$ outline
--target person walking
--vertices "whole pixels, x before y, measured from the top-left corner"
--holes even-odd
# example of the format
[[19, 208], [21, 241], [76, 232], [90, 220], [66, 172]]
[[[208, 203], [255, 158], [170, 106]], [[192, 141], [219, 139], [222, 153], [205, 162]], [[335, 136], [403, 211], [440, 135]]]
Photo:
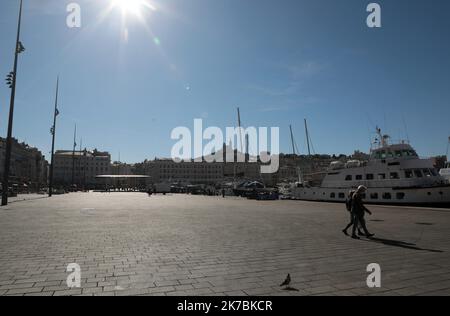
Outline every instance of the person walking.
[[[346, 201], [346, 208], [350, 215], [350, 220], [349, 224], [341, 231], [347, 236], [349, 236], [348, 233], [348, 229], [352, 227], [354, 225], [355, 221], [355, 217], [352, 211], [352, 205], [353, 195], [354, 195], [356, 191], [354, 190], [350, 190]], [[360, 236], [364, 236], [364, 234], [361, 230], [361, 226], [359, 224], [358, 226], [358, 235]]]
[[361, 239], [355, 234], [359, 224], [364, 232], [366, 237], [373, 237], [374, 235], [369, 232], [366, 226], [366, 223], [364, 217], [365, 213], [372, 215], [371, 211], [367, 209], [364, 205], [362, 200], [362, 196], [367, 190], [366, 186], [360, 185], [356, 191], [353, 195], [352, 202], [352, 213], [354, 217], [354, 221], [352, 233], [352, 239]]

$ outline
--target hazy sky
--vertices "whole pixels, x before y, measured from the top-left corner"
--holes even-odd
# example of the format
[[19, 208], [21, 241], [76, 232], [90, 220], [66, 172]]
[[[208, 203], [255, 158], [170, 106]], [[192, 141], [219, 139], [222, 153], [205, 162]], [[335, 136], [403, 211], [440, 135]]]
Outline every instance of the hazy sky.
[[[71, 149], [75, 122], [86, 147], [110, 151], [116, 160], [120, 150], [122, 161], [136, 162], [157, 156], [169, 156], [174, 141], [170, 139], [171, 130], [178, 126], [193, 127], [193, 118], [203, 118], [205, 126], [236, 126], [236, 106], [241, 108], [244, 126], [279, 126], [281, 130], [281, 151], [290, 152], [289, 124], [293, 124], [296, 139], [303, 154], [306, 150], [302, 119], [307, 118], [315, 151], [319, 153], [352, 153], [355, 149], [369, 151], [371, 134], [377, 124], [395, 139], [406, 138], [406, 129], [413, 145], [422, 156], [444, 154], [450, 130], [450, 0], [413, 0], [377, 1], [382, 7], [382, 29], [369, 29], [366, 25], [366, 6], [371, 1], [353, 0], [149, 0], [156, 10], [142, 9], [142, 20], [130, 13], [124, 22], [119, 8], [105, 13], [113, 0], [76, 0], [82, 7], [82, 28], [72, 30], [66, 26], [66, 7], [70, 0], [24, 0], [24, 11], [22, 41], [27, 50], [20, 57], [15, 118], [14, 136], [48, 153], [50, 149], [54, 89], [57, 73], [61, 76], [60, 114], [58, 122], [57, 149]], [[1, 0], [0, 5], [0, 75], [5, 77], [12, 67], [18, 5], [18, 0]], [[0, 134], [5, 136], [10, 90], [2, 83], [0, 87]]]

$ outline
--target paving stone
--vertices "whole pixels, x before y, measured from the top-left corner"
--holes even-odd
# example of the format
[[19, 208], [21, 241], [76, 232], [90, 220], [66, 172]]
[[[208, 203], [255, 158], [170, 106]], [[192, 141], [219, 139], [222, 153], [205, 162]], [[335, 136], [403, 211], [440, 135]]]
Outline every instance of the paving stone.
[[[163, 296], [168, 295], [228, 295], [236, 296], [255, 295], [292, 295], [450, 295], [450, 209], [431, 210], [418, 208], [369, 206], [375, 215], [367, 218], [369, 228], [377, 234], [375, 239], [353, 240], [343, 235], [341, 231], [349, 219], [343, 204], [290, 201], [254, 201], [243, 199], [180, 195], [152, 196], [136, 193], [75, 193], [51, 198], [16, 202], [0, 210], [0, 295], [107, 295]], [[382, 288], [370, 290], [366, 284], [368, 263], [379, 263], [382, 270]], [[66, 270], [69, 263], [78, 263], [81, 268], [82, 288], [68, 289], [65, 282], [69, 274]], [[289, 272], [292, 279], [291, 286], [299, 291], [284, 291], [279, 285]], [[418, 226], [419, 222], [436, 223], [432, 226]], [[86, 214], [82, 209], [95, 209], [95, 214]]]

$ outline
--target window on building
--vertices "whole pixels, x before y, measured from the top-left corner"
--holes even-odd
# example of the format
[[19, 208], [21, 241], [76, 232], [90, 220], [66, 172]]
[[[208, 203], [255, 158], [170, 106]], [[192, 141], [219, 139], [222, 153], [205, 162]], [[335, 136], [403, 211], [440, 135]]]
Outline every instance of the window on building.
[[405, 193], [402, 192], [398, 192], [396, 195], [397, 200], [403, 200], [405, 197]]
[[381, 180], [387, 179], [386, 178], [386, 174], [384, 173], [379, 173], [378, 175], [378, 179]]
[[385, 193], [383, 193], [383, 199], [388, 200], [392, 199], [391, 193], [387, 192]]
[[366, 174], [366, 180], [373, 180], [374, 178], [374, 174]]
[[334, 199], [336, 196], [336, 194], [335, 193], [331, 193], [330, 195], [331, 196], [329, 197]]
[[345, 179], [345, 181], [352, 181], [352, 175], [347, 175]]
[[345, 193], [339, 193], [339, 198], [341, 199], [345, 198]]
[[361, 175], [356, 175], [356, 180], [362, 180], [363, 178], [363, 176]]
[[375, 200], [378, 199], [378, 193], [371, 193], [370, 196], [370, 198]]

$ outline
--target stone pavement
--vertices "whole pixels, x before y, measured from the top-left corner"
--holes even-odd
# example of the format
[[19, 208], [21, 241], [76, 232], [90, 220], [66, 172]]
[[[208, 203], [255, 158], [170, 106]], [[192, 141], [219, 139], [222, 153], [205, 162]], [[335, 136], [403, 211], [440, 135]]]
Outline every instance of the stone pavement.
[[18, 196], [14, 197], [10, 197], [9, 200], [10, 203], [14, 203], [23, 201], [30, 200], [42, 199], [47, 197], [47, 195], [31, 193], [29, 194], [19, 194]]
[[[0, 209], [0, 295], [269, 295], [450, 295], [450, 210], [441, 210], [371, 206], [374, 215], [367, 218], [369, 228], [378, 235], [376, 240], [352, 240], [341, 232], [349, 217], [343, 205], [294, 201], [252, 201], [244, 199], [179, 195], [152, 196], [136, 193], [76, 193], [68, 195], [13, 203]], [[379, 263], [382, 270], [382, 288], [370, 289], [366, 284], [368, 263]], [[81, 266], [82, 288], [68, 290], [66, 266], [75, 262]], [[292, 278], [292, 287], [299, 291], [285, 291], [278, 286], [289, 272]]]

